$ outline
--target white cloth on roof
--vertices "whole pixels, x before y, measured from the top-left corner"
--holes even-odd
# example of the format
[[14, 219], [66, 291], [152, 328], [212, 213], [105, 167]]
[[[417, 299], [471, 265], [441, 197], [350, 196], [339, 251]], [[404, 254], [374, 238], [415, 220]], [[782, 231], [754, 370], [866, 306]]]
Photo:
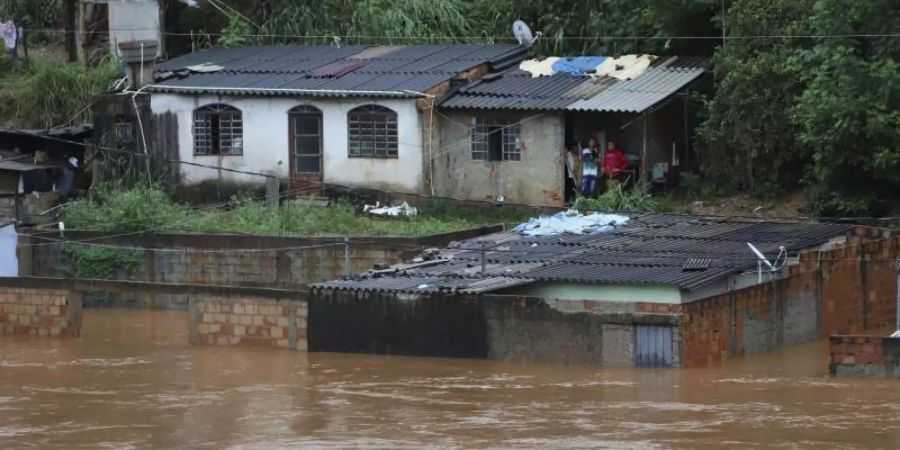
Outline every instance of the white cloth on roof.
[[534, 79], [541, 76], [549, 76], [554, 74], [553, 65], [561, 58], [557, 57], [549, 57], [541, 60], [535, 59], [525, 60], [520, 63], [519, 69], [530, 73]]
[[594, 76], [608, 76], [623, 80], [633, 79], [644, 72], [650, 65], [656, 56], [643, 54], [640, 55], [631, 54], [625, 55], [618, 58], [608, 58], [601, 64], [596, 69]]
[[547, 217], [531, 218], [528, 222], [519, 225], [512, 231], [529, 236], [551, 236], [565, 233], [574, 234], [595, 234], [608, 232], [618, 226], [628, 222], [629, 218], [625, 216], [613, 214], [597, 213], [589, 215], [584, 215], [573, 210], [565, 211]]

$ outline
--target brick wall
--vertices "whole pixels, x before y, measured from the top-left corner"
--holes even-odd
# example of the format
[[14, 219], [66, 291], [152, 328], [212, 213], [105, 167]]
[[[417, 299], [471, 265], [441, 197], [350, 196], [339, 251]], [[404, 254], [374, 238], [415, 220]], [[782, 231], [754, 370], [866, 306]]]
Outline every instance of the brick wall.
[[77, 295], [72, 295], [68, 289], [52, 289], [9, 287], [0, 287], [0, 335], [61, 336], [69, 336], [76, 337], [80, 335], [81, 309], [81, 297]]
[[900, 255], [900, 237], [861, 243], [855, 240], [843, 247], [823, 252], [806, 252], [801, 254], [799, 263], [790, 267], [787, 276], [783, 279], [695, 301], [682, 306], [683, 357], [686, 366], [706, 365], [749, 354], [775, 350], [786, 346], [825, 338], [834, 333], [854, 334], [869, 330], [884, 330], [892, 326], [895, 317], [896, 273], [892, 261]]
[[307, 326], [308, 308], [306, 300], [282, 300], [262, 297], [244, 296], [203, 295], [191, 298], [190, 307], [190, 343], [203, 345], [267, 347], [307, 351]]
[[840, 377], [900, 378], [900, 339], [879, 336], [841, 335], [830, 336], [830, 359], [829, 370], [832, 375]]

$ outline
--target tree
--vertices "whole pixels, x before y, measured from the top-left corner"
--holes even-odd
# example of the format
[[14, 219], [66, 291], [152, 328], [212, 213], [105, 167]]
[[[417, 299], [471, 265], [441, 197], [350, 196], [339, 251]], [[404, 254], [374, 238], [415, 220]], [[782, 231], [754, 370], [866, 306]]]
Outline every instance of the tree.
[[797, 51], [810, 43], [800, 38], [758, 38], [763, 36], [808, 35], [807, 14], [813, 0], [742, 0], [734, 3], [727, 13], [727, 31], [730, 38], [715, 54], [714, 65], [717, 82], [715, 94], [706, 107], [706, 118], [698, 130], [700, 157], [703, 172], [710, 181], [734, 190], [769, 196], [797, 187], [810, 156], [808, 149], [797, 140], [799, 130], [792, 117], [792, 108], [806, 86], [801, 82], [804, 66], [791, 62]]
[[900, 66], [897, 62], [900, 43], [896, 37], [850, 36], [855, 35], [887, 35], [897, 31], [898, 3], [887, 0], [871, 0], [864, 2], [848, 0], [817, 0], [814, 6], [810, 24], [813, 33], [820, 36], [811, 50], [802, 52], [798, 58], [809, 70], [805, 72], [808, 85], [797, 103], [795, 119], [800, 128], [799, 140], [814, 152], [813, 168], [808, 178], [807, 196], [815, 210], [827, 214], [860, 215], [884, 211], [888, 206], [884, 200], [900, 198]]

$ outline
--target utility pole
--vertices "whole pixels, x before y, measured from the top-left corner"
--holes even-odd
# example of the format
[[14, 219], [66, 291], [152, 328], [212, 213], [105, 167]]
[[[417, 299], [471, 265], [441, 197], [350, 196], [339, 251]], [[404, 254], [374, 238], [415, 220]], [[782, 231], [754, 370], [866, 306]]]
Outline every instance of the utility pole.
[[896, 305], [896, 328], [895, 332], [890, 336], [893, 338], [900, 338], [900, 257], [895, 262], [895, 268], [897, 276], [897, 282]]

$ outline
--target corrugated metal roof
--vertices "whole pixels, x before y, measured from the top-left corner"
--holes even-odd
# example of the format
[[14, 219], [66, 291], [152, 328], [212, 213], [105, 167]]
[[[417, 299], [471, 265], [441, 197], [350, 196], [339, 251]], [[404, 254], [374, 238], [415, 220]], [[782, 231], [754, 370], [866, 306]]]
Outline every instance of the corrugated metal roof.
[[631, 80], [621, 81], [612, 85], [607, 89], [590, 98], [584, 99], [571, 104], [567, 109], [574, 111], [602, 111], [639, 113], [662, 101], [699, 77], [705, 72], [701, 69], [680, 69], [658, 68], [651, 67], [639, 76]]
[[[525, 47], [509, 44], [486, 45], [466, 44], [462, 45], [361, 46], [273, 46], [267, 47], [215, 48], [183, 56], [157, 65], [157, 73], [173, 72], [183, 76], [160, 81], [153, 85], [151, 91], [195, 94], [212, 93], [229, 95], [380, 96], [418, 97], [418, 92], [425, 91], [465, 71], [486, 63], [501, 69], [525, 57]], [[192, 73], [185, 68], [200, 64], [209, 64], [223, 67], [221, 71], [209, 73]]]
[[665, 65], [650, 67], [634, 79], [622, 80], [607, 76], [597, 77], [559, 73], [549, 76], [532, 78], [530, 73], [515, 69], [476, 81], [459, 89], [441, 103], [441, 107], [452, 108], [570, 111], [605, 111], [639, 113], [653, 106], [679, 91], [702, 75], [706, 69], [701, 60], [689, 59], [683, 64], [678, 64], [680, 58], [666, 59]]
[[[747, 247], [746, 242], [754, 243], [769, 259], [775, 259], [783, 245], [791, 253], [816, 246], [850, 231], [850, 225], [834, 224], [759, 222], [681, 215], [649, 214], [632, 216], [629, 222], [609, 233], [592, 235], [567, 235], [528, 237], [511, 232], [498, 233], [453, 244], [440, 252], [437, 260], [409, 266], [398, 266], [391, 270], [360, 274], [349, 279], [316, 284], [313, 288], [405, 292], [465, 292], [469, 289], [485, 292], [513, 285], [517, 279], [523, 284], [552, 281], [583, 283], [672, 285], [688, 290], [700, 287], [732, 274], [755, 268], [757, 261]], [[482, 249], [484, 245], [484, 262], [482, 267]]]

